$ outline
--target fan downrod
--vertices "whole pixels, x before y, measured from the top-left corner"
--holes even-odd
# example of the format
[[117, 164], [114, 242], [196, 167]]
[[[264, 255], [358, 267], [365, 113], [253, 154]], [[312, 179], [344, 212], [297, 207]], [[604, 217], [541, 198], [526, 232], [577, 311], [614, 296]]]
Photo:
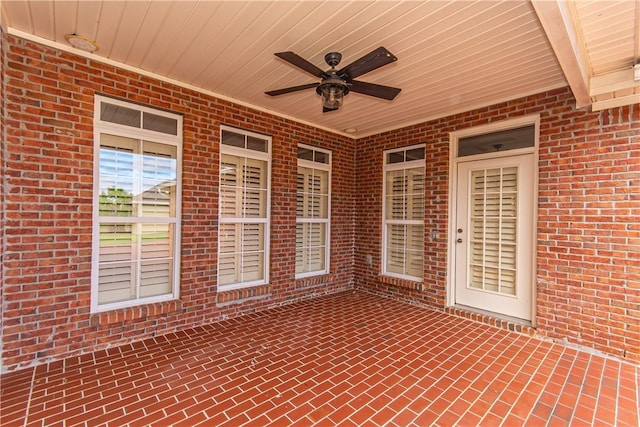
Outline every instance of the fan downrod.
[[342, 58], [341, 54], [337, 52], [331, 52], [326, 54], [324, 58], [326, 62], [330, 67], [335, 68], [340, 62]]

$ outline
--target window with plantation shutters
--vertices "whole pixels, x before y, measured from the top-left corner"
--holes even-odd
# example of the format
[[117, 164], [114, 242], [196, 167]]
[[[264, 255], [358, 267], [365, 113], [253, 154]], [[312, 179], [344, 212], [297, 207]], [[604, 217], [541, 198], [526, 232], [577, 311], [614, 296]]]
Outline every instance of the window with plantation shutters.
[[229, 290], [267, 283], [268, 275], [269, 173], [270, 165], [269, 151], [271, 138], [254, 133], [223, 126], [221, 134], [220, 181], [219, 191], [220, 203], [219, 253], [218, 262], [218, 284], [221, 289]]
[[96, 136], [95, 144], [94, 215], [92, 287], [92, 311], [100, 311], [177, 298], [179, 262], [178, 254], [180, 229], [179, 181], [181, 116], [119, 101], [96, 96], [96, 116], [94, 121]]
[[330, 204], [331, 152], [307, 146], [300, 144], [298, 150], [297, 198], [296, 243], [296, 278], [328, 273], [329, 269]]
[[384, 167], [384, 205], [383, 220], [384, 224], [383, 239], [383, 274], [411, 280], [422, 280], [424, 272], [424, 202], [425, 148], [423, 145], [385, 152]]

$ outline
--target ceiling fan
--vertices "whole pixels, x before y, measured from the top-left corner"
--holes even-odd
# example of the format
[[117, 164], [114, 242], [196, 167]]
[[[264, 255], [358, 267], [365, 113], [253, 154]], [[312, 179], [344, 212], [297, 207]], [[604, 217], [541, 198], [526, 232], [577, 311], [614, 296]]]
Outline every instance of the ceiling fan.
[[340, 63], [342, 56], [339, 52], [330, 52], [325, 55], [325, 61], [331, 67], [328, 71], [323, 70], [291, 51], [275, 53], [278, 57], [307, 72], [314, 76], [323, 79], [318, 83], [313, 83], [264, 92], [268, 95], [275, 96], [307, 89], [315, 88], [317, 93], [322, 97], [323, 112], [334, 111], [342, 105], [343, 97], [351, 91], [392, 101], [402, 89], [360, 81], [353, 79], [397, 60], [398, 59], [384, 47], [379, 47], [343, 68], [336, 70], [336, 66]]

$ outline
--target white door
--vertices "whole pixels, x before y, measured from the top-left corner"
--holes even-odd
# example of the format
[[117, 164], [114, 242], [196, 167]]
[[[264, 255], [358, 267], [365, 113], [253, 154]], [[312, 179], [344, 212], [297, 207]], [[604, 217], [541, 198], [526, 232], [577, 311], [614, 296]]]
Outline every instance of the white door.
[[454, 239], [455, 243], [455, 303], [531, 321], [532, 311], [534, 256], [534, 154], [525, 154], [514, 156], [457, 162], [457, 188]]

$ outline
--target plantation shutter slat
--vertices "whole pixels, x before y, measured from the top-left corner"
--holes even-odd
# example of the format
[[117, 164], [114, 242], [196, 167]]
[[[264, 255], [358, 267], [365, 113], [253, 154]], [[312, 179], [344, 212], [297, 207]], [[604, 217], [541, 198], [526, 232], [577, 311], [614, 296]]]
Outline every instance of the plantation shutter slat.
[[244, 184], [244, 217], [251, 217], [260, 218], [265, 217], [266, 205], [266, 163], [262, 161], [251, 159], [246, 159], [246, 163], [243, 168]]
[[138, 141], [127, 138], [123, 138], [110, 135], [103, 135], [99, 154], [100, 170], [99, 182], [100, 189], [98, 210], [100, 216], [115, 216], [128, 217], [134, 215], [133, 206], [134, 157], [132, 145]]
[[515, 296], [516, 284], [516, 247], [517, 213], [517, 167], [510, 167], [473, 171], [471, 177], [471, 202], [470, 287]]
[[175, 216], [175, 196], [177, 177], [176, 147], [168, 146], [149, 142], [145, 142], [142, 158], [142, 188], [141, 199], [142, 209], [141, 216], [146, 217], [168, 217]]
[[239, 255], [241, 251], [239, 244], [240, 228], [240, 224], [221, 224], [219, 230], [219, 246], [220, 255], [218, 261], [218, 280], [220, 285], [224, 285], [238, 282], [240, 279], [240, 268]]
[[264, 278], [263, 274], [264, 252], [263, 238], [264, 232], [264, 224], [244, 224], [242, 236], [242, 263], [241, 268], [243, 276], [241, 281], [250, 281], [259, 280]]
[[132, 280], [134, 276], [133, 272], [135, 267], [132, 262], [121, 262], [102, 265], [99, 271], [98, 290], [98, 304], [110, 302], [126, 301], [132, 298], [135, 294], [135, 284]]
[[387, 271], [400, 274], [404, 273], [405, 259], [405, 253], [404, 248], [406, 232], [406, 225], [400, 224], [392, 224], [388, 226], [387, 245], [388, 245], [387, 250], [388, 255], [387, 258]]
[[240, 206], [239, 196], [241, 192], [240, 184], [242, 179], [238, 177], [238, 172], [242, 168], [237, 157], [221, 155], [220, 178], [220, 187], [219, 191], [220, 199], [220, 213], [221, 217], [227, 217], [231, 218], [240, 216]]
[[102, 223], [100, 227], [100, 239], [99, 258], [100, 262], [98, 274], [98, 303], [129, 300], [135, 295], [135, 264], [131, 261], [135, 259], [135, 248], [134, 243], [135, 237], [132, 224], [116, 224]]
[[413, 276], [422, 276], [424, 273], [424, 260], [423, 262], [424, 254], [424, 225], [411, 224], [407, 225], [408, 229], [407, 234], [407, 247], [406, 251], [407, 257], [406, 267], [407, 273]]
[[172, 237], [174, 233], [174, 224], [148, 224], [146, 223], [141, 225], [141, 258], [142, 260], [140, 270], [140, 292], [141, 296], [161, 295], [170, 291], [173, 285], [172, 280], [173, 276]]
[[296, 214], [297, 218], [303, 217], [308, 194], [306, 190], [306, 179], [309, 173], [309, 169], [300, 167], [298, 168], [297, 179]]
[[316, 223], [308, 223], [309, 233], [308, 243], [309, 251], [309, 257], [308, 262], [310, 271], [323, 270], [325, 265], [325, 258], [324, 254], [325, 250], [324, 244], [325, 240], [325, 234], [326, 224]]
[[305, 271], [306, 247], [305, 243], [306, 239], [304, 237], [305, 224], [297, 223], [296, 226], [296, 256], [295, 260], [296, 264], [296, 273], [301, 273]]

